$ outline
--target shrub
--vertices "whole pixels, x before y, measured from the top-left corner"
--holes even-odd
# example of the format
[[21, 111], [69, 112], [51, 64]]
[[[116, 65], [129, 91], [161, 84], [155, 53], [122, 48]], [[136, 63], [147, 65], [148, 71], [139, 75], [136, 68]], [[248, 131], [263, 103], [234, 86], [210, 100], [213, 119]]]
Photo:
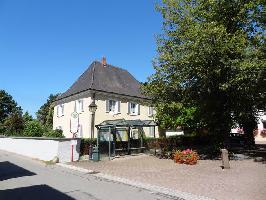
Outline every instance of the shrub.
[[63, 135], [63, 131], [58, 129], [54, 130], [50, 129], [51, 128], [46, 128], [46, 129], [43, 134], [44, 137], [59, 138], [64, 138], [65, 136]]
[[86, 138], [82, 138], [81, 140], [80, 149], [80, 153], [81, 157], [83, 155], [88, 155], [89, 153], [89, 147], [92, 142], [93, 147], [94, 146], [96, 146], [97, 140], [95, 139], [91, 139], [93, 140]]
[[266, 136], [266, 129], [265, 129], [261, 131], [260, 134], [264, 139]]
[[35, 120], [31, 121], [26, 122], [24, 131], [23, 132], [23, 136], [32, 137], [41, 137], [43, 134], [45, 130], [43, 126], [39, 121]]
[[176, 163], [192, 165], [195, 165], [197, 162], [199, 158], [199, 157], [196, 151], [190, 150], [192, 149], [189, 149], [181, 151], [179, 150], [174, 153], [174, 158], [173, 158]]

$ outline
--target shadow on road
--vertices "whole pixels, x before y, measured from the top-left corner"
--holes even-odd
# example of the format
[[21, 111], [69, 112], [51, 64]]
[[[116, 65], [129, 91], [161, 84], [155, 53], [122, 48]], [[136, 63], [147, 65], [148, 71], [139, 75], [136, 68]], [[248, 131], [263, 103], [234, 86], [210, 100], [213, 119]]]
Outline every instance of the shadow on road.
[[4, 190], [0, 190], [0, 199], [7, 200], [74, 200], [73, 198], [47, 185], [35, 185], [37, 186], [32, 186], [19, 188]]
[[3, 162], [0, 162], [0, 181], [6, 180], [8, 179], [21, 177], [26, 176], [31, 176], [36, 175], [36, 174], [23, 168], [16, 165], [7, 161]]

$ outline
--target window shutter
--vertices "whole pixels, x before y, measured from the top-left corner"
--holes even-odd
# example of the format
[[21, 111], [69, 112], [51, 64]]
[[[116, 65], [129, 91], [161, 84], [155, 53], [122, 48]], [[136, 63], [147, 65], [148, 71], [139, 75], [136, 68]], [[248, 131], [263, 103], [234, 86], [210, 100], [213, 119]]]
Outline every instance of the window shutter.
[[120, 113], [120, 106], [121, 102], [119, 100], [118, 102], [118, 113]]
[[153, 114], [153, 107], [149, 106], [148, 112], [148, 116], [152, 116]]
[[109, 100], [106, 100], [106, 112], [109, 112], [110, 110], [110, 106], [109, 108], [110, 104], [109, 106]]
[[128, 102], [128, 112], [126, 113], [130, 114], [130, 102]]
[[80, 102], [81, 106], [80, 104], [81, 110], [79, 111], [83, 112], [84, 111], [83, 106], [83, 99], [81, 99]]
[[64, 104], [62, 104], [62, 115], [60, 116], [64, 116]]
[[59, 106], [57, 104], [56, 109], [57, 113], [57, 117], [59, 117]]
[[139, 116], [140, 114], [140, 104], [137, 104], [138, 114]]
[[75, 101], [74, 108], [74, 112], [77, 112], [77, 101]]

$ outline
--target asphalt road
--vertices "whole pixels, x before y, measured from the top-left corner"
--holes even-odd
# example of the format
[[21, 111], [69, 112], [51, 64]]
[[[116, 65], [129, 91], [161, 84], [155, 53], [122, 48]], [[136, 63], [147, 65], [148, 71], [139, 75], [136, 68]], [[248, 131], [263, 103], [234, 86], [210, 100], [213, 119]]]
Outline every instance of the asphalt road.
[[64, 199], [70, 200], [74, 199], [83, 200], [142, 200], [172, 200], [173, 198], [150, 192], [150, 191], [115, 182], [110, 181], [98, 178], [92, 175], [70, 170], [56, 165], [47, 165], [44, 163], [14, 154], [2, 151], [0, 151], [0, 200], [66, 200]]

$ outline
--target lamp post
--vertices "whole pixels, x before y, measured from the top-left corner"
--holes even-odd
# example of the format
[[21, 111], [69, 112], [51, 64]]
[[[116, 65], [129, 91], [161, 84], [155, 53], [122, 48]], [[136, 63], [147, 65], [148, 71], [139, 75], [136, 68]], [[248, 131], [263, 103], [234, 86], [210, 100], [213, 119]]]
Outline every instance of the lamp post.
[[93, 100], [89, 106], [89, 110], [91, 113], [91, 140], [89, 148], [89, 158], [91, 161], [92, 157], [92, 150], [93, 152], [92, 140], [94, 137], [94, 127], [95, 117], [95, 113], [97, 109], [97, 105], [95, 104], [95, 100], [93, 97]]

